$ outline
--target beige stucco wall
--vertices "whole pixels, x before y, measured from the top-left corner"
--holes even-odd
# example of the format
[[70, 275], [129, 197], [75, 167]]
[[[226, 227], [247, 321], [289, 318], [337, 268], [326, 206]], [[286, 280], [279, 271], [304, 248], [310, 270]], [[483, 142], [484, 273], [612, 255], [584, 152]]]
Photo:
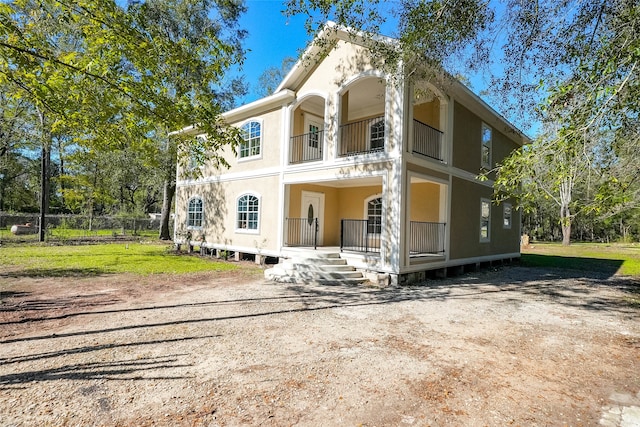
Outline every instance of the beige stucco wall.
[[[204, 233], [208, 243], [225, 244], [230, 247], [242, 247], [255, 250], [259, 249], [277, 250], [279, 222], [280, 201], [277, 193], [272, 190], [278, 187], [278, 176], [273, 176], [235, 181], [184, 186], [179, 188], [176, 194], [177, 203], [176, 220], [177, 229], [186, 231], [186, 221], [188, 201], [191, 197], [197, 196], [202, 198], [204, 204], [203, 221], [202, 229], [193, 230], [194, 238]], [[260, 199], [259, 212], [259, 226], [257, 232], [236, 230], [237, 198], [248, 193], [256, 196]]]
[[431, 222], [439, 222], [440, 204], [440, 185], [433, 183], [413, 183], [410, 187], [410, 221]]
[[336, 45], [322, 61], [313, 71], [298, 89], [298, 93], [317, 92], [323, 92], [334, 93], [350, 78], [355, 75], [364, 72], [374, 70], [365, 48], [350, 43], [339, 39]]
[[[209, 163], [205, 164], [202, 169], [202, 175], [206, 177], [213, 176], [230, 171], [237, 172], [252, 171], [259, 168], [277, 167], [280, 163], [280, 159], [282, 147], [282, 124], [283, 116], [282, 109], [278, 108], [235, 123], [229, 123], [234, 126], [240, 127], [246, 123], [255, 120], [261, 123], [262, 140], [261, 151], [261, 155], [253, 159], [240, 159], [228, 146], [223, 148], [220, 152], [221, 155], [230, 165], [229, 169], [217, 170]], [[179, 177], [183, 176], [182, 170], [178, 170]]]
[[434, 98], [434, 100], [430, 102], [426, 102], [421, 104], [415, 105], [413, 108], [413, 115], [415, 119], [436, 129], [440, 129], [440, 102], [438, 98]]

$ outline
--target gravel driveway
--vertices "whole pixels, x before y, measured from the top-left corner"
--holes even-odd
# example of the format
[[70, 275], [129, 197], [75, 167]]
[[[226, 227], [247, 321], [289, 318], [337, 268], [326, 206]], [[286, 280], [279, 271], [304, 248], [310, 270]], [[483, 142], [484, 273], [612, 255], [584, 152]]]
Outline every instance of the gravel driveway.
[[0, 426], [116, 425], [120, 426], [173, 425], [433, 426], [504, 426], [591, 425], [628, 426], [640, 404], [640, 285], [636, 279], [593, 277], [513, 266], [430, 282], [420, 287], [386, 288], [273, 284], [244, 273], [215, 273], [175, 276], [28, 277], [0, 270]]

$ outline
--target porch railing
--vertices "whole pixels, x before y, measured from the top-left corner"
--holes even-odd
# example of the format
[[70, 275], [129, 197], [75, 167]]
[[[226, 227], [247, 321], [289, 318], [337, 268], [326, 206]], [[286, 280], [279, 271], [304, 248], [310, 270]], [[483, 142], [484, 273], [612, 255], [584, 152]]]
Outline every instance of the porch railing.
[[410, 255], [413, 256], [425, 254], [437, 254], [445, 252], [445, 223], [424, 222], [410, 221], [409, 240], [409, 245]]
[[315, 249], [317, 248], [319, 226], [317, 218], [310, 219], [308, 218], [286, 218], [285, 235], [285, 246], [312, 247]]
[[442, 149], [443, 132], [440, 131], [426, 124], [414, 119], [413, 144], [413, 152], [419, 154], [438, 160], [443, 161], [444, 157]]
[[[381, 234], [379, 228], [369, 220], [341, 219], [340, 251], [369, 252], [380, 252]], [[409, 244], [410, 256], [415, 256], [431, 254], [441, 254], [445, 252], [445, 223], [423, 222], [411, 221], [409, 231]]]
[[340, 248], [341, 252], [345, 250], [349, 251], [364, 252], [380, 252], [380, 239], [381, 235], [378, 228], [374, 224], [367, 220], [341, 219], [341, 229]]
[[366, 153], [383, 151], [385, 142], [385, 125], [384, 116], [381, 116], [342, 125], [340, 127], [340, 138], [339, 151], [338, 155], [342, 157]]
[[291, 137], [290, 143], [289, 162], [291, 164], [322, 160], [322, 150], [324, 142], [324, 130]]

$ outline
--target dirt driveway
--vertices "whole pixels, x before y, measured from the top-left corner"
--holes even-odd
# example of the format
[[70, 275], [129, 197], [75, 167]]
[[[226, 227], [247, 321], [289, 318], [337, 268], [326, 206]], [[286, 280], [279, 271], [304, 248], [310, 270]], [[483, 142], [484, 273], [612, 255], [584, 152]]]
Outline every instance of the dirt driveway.
[[209, 425], [400, 426], [449, 425], [490, 426], [629, 425], [640, 406], [640, 284], [632, 279], [597, 277], [559, 277], [556, 272], [514, 266], [431, 282], [427, 286], [385, 289], [335, 286], [298, 286], [270, 283], [234, 273], [152, 277], [114, 276], [41, 278], [13, 277], [11, 272], [0, 273], [0, 426], [85, 425]]

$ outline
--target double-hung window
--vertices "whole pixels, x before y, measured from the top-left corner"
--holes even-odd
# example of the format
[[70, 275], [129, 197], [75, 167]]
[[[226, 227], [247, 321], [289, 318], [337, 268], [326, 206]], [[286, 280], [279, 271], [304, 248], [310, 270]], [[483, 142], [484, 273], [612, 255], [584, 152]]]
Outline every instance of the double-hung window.
[[370, 148], [372, 151], [376, 151], [384, 149], [385, 131], [385, 125], [384, 118], [380, 120], [375, 122], [370, 126]]
[[201, 198], [196, 197], [189, 200], [188, 206], [187, 217], [187, 227], [196, 228], [202, 227], [203, 217], [203, 202]]
[[236, 228], [237, 230], [256, 231], [258, 230], [259, 220], [259, 198], [251, 194], [247, 194], [239, 197], [237, 204], [237, 219]]
[[250, 121], [241, 127], [243, 139], [240, 145], [239, 154], [240, 158], [259, 157], [261, 153], [261, 138], [262, 134], [261, 123], [257, 121]]
[[379, 197], [369, 200], [367, 203], [367, 234], [381, 234], [382, 212], [382, 199]]
[[481, 167], [487, 169], [491, 169], [491, 162], [492, 140], [492, 128], [482, 122], [481, 141]]
[[506, 229], [511, 229], [512, 223], [512, 205], [506, 202], [503, 206], [503, 228]]
[[486, 199], [481, 199], [480, 208], [480, 242], [490, 242], [490, 224], [491, 204], [490, 200]]

